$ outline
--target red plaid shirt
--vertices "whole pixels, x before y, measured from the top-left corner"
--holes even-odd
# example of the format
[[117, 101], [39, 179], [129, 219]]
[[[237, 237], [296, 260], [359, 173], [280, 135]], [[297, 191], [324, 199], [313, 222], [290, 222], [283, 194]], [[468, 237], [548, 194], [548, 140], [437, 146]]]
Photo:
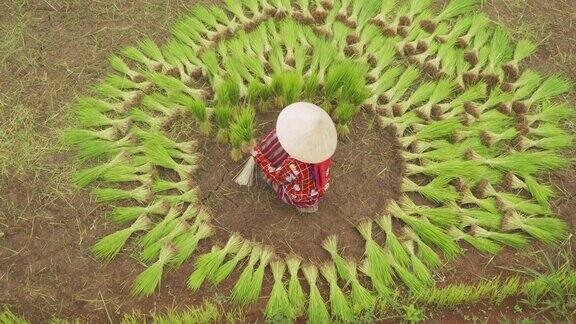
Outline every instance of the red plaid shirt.
[[256, 147], [254, 151], [254, 156], [256, 163], [262, 170], [265, 176], [273, 183], [277, 185], [277, 193], [280, 199], [289, 204], [299, 207], [306, 207], [315, 206], [323, 195], [323, 191], [319, 192], [311, 175], [311, 164], [305, 163], [290, 157], [281, 146], [277, 138], [275, 129], [263, 138], [261, 142]]

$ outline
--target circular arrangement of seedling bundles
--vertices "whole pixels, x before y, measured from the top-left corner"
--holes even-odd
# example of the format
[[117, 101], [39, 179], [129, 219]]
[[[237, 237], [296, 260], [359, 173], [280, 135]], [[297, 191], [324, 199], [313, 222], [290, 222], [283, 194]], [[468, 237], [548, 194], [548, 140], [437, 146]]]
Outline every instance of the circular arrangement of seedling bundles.
[[[571, 137], [558, 124], [573, 113], [566, 104], [552, 99], [570, 90], [570, 83], [561, 76], [544, 77], [534, 71], [519, 69], [520, 62], [536, 50], [531, 41], [512, 42], [504, 30], [473, 10], [480, 0], [452, 0], [439, 12], [431, 12], [431, 0], [367, 0], [298, 0], [226, 0], [224, 6], [197, 5], [172, 27], [173, 38], [160, 47], [148, 38], [109, 59], [115, 73], [93, 89], [97, 97], [79, 99], [76, 108], [80, 128], [66, 131], [64, 139], [78, 149], [78, 158], [94, 165], [76, 174], [73, 182], [82, 187], [98, 182], [94, 194], [100, 202], [118, 202], [107, 217], [127, 227], [104, 237], [92, 248], [95, 254], [107, 262], [116, 256], [132, 236], [139, 244], [141, 260], [150, 265], [134, 281], [133, 294], [147, 296], [157, 290], [165, 267], [175, 268], [192, 258], [195, 268], [187, 283], [192, 290], [227, 279], [237, 267], [240, 274], [230, 296], [240, 304], [250, 304], [260, 296], [265, 275], [271, 272], [274, 283], [265, 311], [266, 318], [294, 318], [306, 314], [310, 322], [345, 321], [373, 312], [377, 301], [402, 292], [418, 297], [434, 288], [433, 270], [444, 262], [458, 257], [468, 245], [482, 252], [496, 254], [504, 246], [522, 249], [532, 237], [546, 244], [557, 244], [567, 235], [567, 224], [553, 216], [548, 203], [554, 192], [536, 179], [539, 172], [558, 169], [569, 164], [557, 151], [571, 144]], [[279, 109], [299, 99], [317, 103], [332, 115], [343, 138], [348, 134], [348, 124], [361, 109], [374, 114], [379, 126], [394, 128], [406, 164], [401, 187], [403, 198], [389, 203], [386, 212], [358, 224], [359, 238], [365, 240], [365, 258], [358, 262], [342, 258], [335, 235], [323, 242], [333, 261], [317, 266], [296, 256], [279, 256], [270, 248], [232, 234], [223, 246], [215, 245], [209, 253], [193, 256], [198, 243], [213, 235], [209, 213], [197, 201], [197, 184], [191, 179], [198, 162], [195, 140], [181, 142], [169, 134], [175, 121], [231, 145], [231, 159], [241, 160], [243, 146], [253, 145], [255, 110]], [[517, 279], [495, 293], [502, 299], [519, 287]], [[326, 303], [318, 288], [320, 279], [330, 288]], [[375, 231], [382, 231], [386, 242], [380, 245], [372, 238]]]

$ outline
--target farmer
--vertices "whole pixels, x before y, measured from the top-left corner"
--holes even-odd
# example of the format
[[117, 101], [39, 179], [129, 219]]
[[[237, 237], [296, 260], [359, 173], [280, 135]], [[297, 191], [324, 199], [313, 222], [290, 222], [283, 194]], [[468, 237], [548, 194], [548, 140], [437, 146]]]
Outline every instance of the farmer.
[[290, 105], [282, 110], [276, 122], [276, 128], [266, 135], [251, 151], [255, 163], [261, 170], [265, 179], [275, 190], [280, 200], [297, 208], [301, 213], [313, 213], [317, 211], [319, 202], [329, 187], [330, 177], [331, 158], [337, 146], [337, 134], [335, 126], [330, 117], [322, 108], [309, 103], [299, 102]]

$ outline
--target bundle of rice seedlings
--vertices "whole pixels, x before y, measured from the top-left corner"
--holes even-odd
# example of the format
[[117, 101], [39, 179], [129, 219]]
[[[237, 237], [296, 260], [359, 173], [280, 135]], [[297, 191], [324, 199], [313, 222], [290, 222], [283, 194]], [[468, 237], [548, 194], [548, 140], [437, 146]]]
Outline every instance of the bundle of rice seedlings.
[[276, 95], [276, 107], [282, 108], [288, 105], [297, 101], [300, 97], [303, 89], [304, 81], [301, 75], [295, 72], [287, 72], [283, 73], [274, 75], [273, 80], [271, 86]]
[[503, 141], [509, 141], [516, 138], [519, 132], [515, 129], [508, 129], [500, 133], [496, 133], [485, 130], [480, 131], [480, 137], [482, 141], [486, 146], [490, 146], [495, 145]]
[[371, 1], [366, 1], [360, 4], [356, 0], [352, 4], [352, 11], [348, 19], [350, 27], [352, 27], [358, 30], [365, 30], [368, 26], [367, 24], [374, 15], [378, 13], [381, 8], [381, 1], [377, 0], [369, 0]]
[[145, 203], [150, 201], [153, 197], [153, 194], [147, 186], [141, 186], [130, 190], [126, 190], [113, 188], [99, 188], [92, 190], [95, 195], [98, 202], [108, 202], [122, 200], [127, 200], [131, 199], [141, 203]]
[[530, 139], [524, 136], [520, 136], [515, 139], [514, 144], [514, 148], [519, 151], [525, 151], [531, 148], [537, 148], [547, 150], [557, 150], [569, 147], [572, 143], [572, 137], [568, 134], [564, 134], [557, 136], [540, 138], [536, 139]]
[[203, 21], [196, 17], [191, 15], [186, 15], [188, 16], [183, 17], [183, 21], [185, 22], [188, 27], [187, 29], [189, 36], [197, 42], [208, 47], [212, 42], [212, 40], [217, 39], [218, 35], [217, 31], [210, 30]]
[[435, 104], [432, 108], [432, 115], [436, 117], [438, 116], [442, 116], [442, 118], [450, 118], [452, 115], [446, 115], [447, 111], [453, 110], [452, 114], [459, 113], [463, 112], [463, 106], [467, 103], [474, 102], [486, 98], [487, 94], [487, 87], [485, 83], [481, 82], [476, 84], [469, 87], [457, 97], [447, 103]]
[[414, 241], [410, 240], [407, 240], [402, 242], [405, 248], [410, 254], [410, 262], [412, 271], [418, 280], [425, 285], [430, 285], [434, 282], [431, 274], [427, 266], [420, 259], [416, 254], [414, 245]]
[[368, 45], [372, 43], [382, 43], [383, 37], [379, 28], [373, 25], [367, 25], [358, 36], [355, 34], [351, 34], [347, 36], [347, 42], [348, 46], [345, 48], [344, 53], [348, 56], [363, 56]]
[[554, 192], [550, 186], [544, 185], [539, 183], [534, 177], [530, 175], [525, 174], [521, 176], [525, 179], [524, 180], [523, 184], [513, 180], [512, 183], [516, 183], [520, 186], [519, 188], [528, 190], [532, 196], [538, 201], [538, 203], [545, 207], [549, 207], [550, 198], [554, 196]]
[[485, 111], [489, 111], [494, 107], [504, 102], [506, 102], [512, 99], [513, 95], [509, 93], [503, 91], [499, 88], [494, 88], [490, 93], [490, 94], [484, 103], [480, 104], [475, 104], [471, 102], [464, 102], [464, 108], [467, 113], [478, 119], [482, 116]]
[[322, 246], [325, 250], [329, 252], [338, 272], [338, 274], [344, 281], [348, 281], [350, 276], [348, 270], [347, 261], [338, 253], [337, 242], [337, 235], [332, 235], [323, 240]]
[[[381, 116], [377, 119], [378, 125], [383, 128], [387, 127], [391, 127], [395, 134], [399, 137], [405, 136], [405, 133], [415, 127], [420, 129], [425, 126], [421, 123], [425, 122], [414, 112], [409, 112], [399, 117], [387, 117]], [[416, 145], [422, 142], [417, 142]]]
[[86, 128], [106, 126], [111, 126], [115, 129], [122, 133], [126, 133], [131, 125], [131, 119], [129, 118], [114, 119], [109, 117], [103, 112], [99, 110], [98, 106], [94, 105], [95, 106], [86, 106], [76, 110], [76, 119], [80, 127]]
[[418, 279], [412, 272], [403, 265], [396, 261], [392, 255], [389, 252], [387, 255], [388, 261], [392, 266], [394, 270], [397, 275], [401, 280], [408, 288], [412, 294], [414, 294], [424, 289], [425, 284]]
[[248, 303], [248, 300], [250, 292], [254, 270], [254, 267], [262, 255], [263, 249], [257, 245], [252, 248], [248, 263], [240, 275], [235, 285], [232, 290], [232, 299], [236, 302], [244, 305]]
[[310, 66], [309, 70], [305, 73], [305, 77], [307, 78], [313, 75], [317, 76], [319, 84], [324, 84], [326, 73], [329, 67], [336, 58], [337, 51], [331, 43], [323, 39], [318, 39], [315, 44], [314, 52], [311, 59]]
[[200, 223], [195, 231], [191, 230], [180, 235], [175, 238], [174, 243], [177, 249], [177, 253], [174, 255], [170, 261], [171, 265], [178, 267], [191, 257], [200, 241], [209, 237], [214, 234], [213, 228], [209, 225], [204, 223]]
[[365, 245], [365, 252], [368, 262], [368, 272], [369, 270], [371, 280], [375, 288], [380, 288], [378, 292], [383, 295], [387, 295], [392, 292], [389, 287], [393, 284], [392, 274], [390, 266], [386, 260], [386, 251], [372, 239], [372, 221], [365, 221], [357, 225], [358, 230], [366, 242]]
[[[473, 48], [473, 50], [465, 53], [465, 57], [468, 62], [475, 67], [464, 73], [463, 78], [465, 84], [472, 84], [479, 81], [481, 71], [485, 68], [489, 61], [490, 51], [490, 47], [486, 46], [487, 47], [481, 47], [476, 53]], [[479, 40], [481, 38], [476, 37], [475, 40]]]
[[549, 208], [541, 205], [530, 199], [526, 199], [510, 193], [499, 193], [496, 197], [497, 206], [501, 211], [505, 212], [511, 210], [516, 211], [530, 215], [550, 215], [551, 213]]
[[514, 102], [513, 106], [514, 110], [518, 113], [523, 113], [527, 112], [530, 107], [534, 104], [545, 99], [551, 98], [565, 93], [571, 91], [571, 82], [566, 78], [558, 75], [554, 75], [545, 80], [538, 89], [533, 92], [531, 96], [526, 99], [522, 101], [518, 101]]
[[195, 263], [195, 269], [188, 279], [188, 286], [191, 290], [195, 291], [200, 288], [200, 287], [206, 278], [213, 275], [218, 269], [227, 255], [238, 250], [243, 240], [238, 234], [232, 234], [223, 249], [217, 248], [212, 251], [198, 257]]
[[338, 278], [337, 274], [336, 269], [333, 263], [324, 263], [320, 269], [322, 274], [326, 280], [329, 284], [329, 295], [332, 318], [338, 321], [348, 322], [352, 320], [354, 316], [353, 312], [342, 290], [338, 285]]
[[473, 15], [469, 30], [464, 35], [459, 37], [457, 43], [461, 48], [467, 48], [470, 43], [475, 36], [479, 33], [485, 30], [487, 25], [490, 23], [490, 19], [485, 15], [481, 13], [478, 13]]
[[74, 174], [72, 180], [74, 184], [80, 188], [84, 187], [100, 178], [107, 170], [117, 165], [128, 162], [128, 157], [126, 152], [120, 152], [108, 162], [86, 169], [80, 171]]
[[393, 109], [394, 116], [401, 116], [413, 105], [415, 106], [420, 104], [429, 99], [432, 94], [435, 90], [437, 86], [435, 82], [427, 82], [420, 84], [408, 99], [404, 101], [394, 104]]
[[209, 277], [210, 281], [216, 286], [220, 284], [224, 280], [228, 278], [232, 272], [236, 267], [240, 261], [246, 258], [251, 252], [253, 245], [250, 241], [245, 241], [236, 253], [233, 258], [227, 261], [215, 272]]
[[121, 102], [110, 102], [100, 99], [89, 97], [82, 97], [77, 100], [74, 106], [74, 111], [79, 111], [87, 109], [93, 109], [101, 113], [112, 112], [125, 113], [128, 107], [127, 107]]
[[529, 126], [537, 122], [548, 122], [554, 124], [556, 124], [561, 121], [573, 117], [575, 114], [574, 110], [564, 103], [560, 104], [554, 104], [548, 101], [544, 101], [538, 108], [537, 113], [523, 116], [525, 124]]
[[454, 258], [463, 252], [462, 251], [456, 242], [446, 233], [431, 223], [426, 219], [421, 219], [408, 215], [399, 207], [397, 203], [393, 202], [388, 205], [388, 210], [394, 217], [398, 218], [411, 227], [414, 232], [422, 239], [422, 241], [428, 244], [434, 244], [445, 253], [448, 258]]
[[230, 105], [224, 104], [218, 104], [214, 110], [214, 118], [216, 123], [218, 127], [217, 138], [218, 142], [225, 143], [229, 141], [229, 127], [233, 114], [233, 109]]
[[512, 171], [521, 174], [532, 174], [548, 170], [553, 170], [565, 167], [568, 163], [566, 159], [550, 151], [530, 152], [515, 152], [507, 155], [497, 156], [499, 157], [486, 158], [481, 156], [472, 150], [470, 150], [466, 153], [468, 158], [497, 169], [505, 171]]
[[394, 105], [395, 103], [399, 101], [402, 96], [420, 75], [421, 73], [420, 69], [414, 66], [409, 66], [402, 74], [399, 78], [395, 86], [388, 90], [383, 94], [384, 101], [390, 105]]
[[216, 90], [216, 95], [215, 99], [216, 99], [218, 103], [223, 104], [233, 105], [237, 104], [241, 97], [240, 94], [240, 89], [237, 83], [232, 80], [228, 80], [221, 84]]
[[137, 276], [133, 284], [132, 290], [132, 294], [136, 296], [150, 296], [156, 289], [160, 282], [163, 272], [164, 267], [169, 261], [176, 251], [175, 247], [170, 244], [167, 244], [162, 247], [158, 260], [151, 265], [145, 270]]
[[210, 112], [203, 101], [195, 99], [194, 98], [182, 93], [174, 93], [170, 95], [170, 99], [179, 104], [183, 106], [186, 110], [192, 114], [199, 124], [199, 129], [202, 134], [207, 135], [210, 133], [211, 129], [210, 116]]
[[391, 21], [390, 16], [393, 12], [394, 7], [396, 6], [396, 0], [382, 0], [381, 3], [380, 9], [377, 15], [374, 16], [370, 21], [380, 27], [383, 28], [387, 27], [389, 21]]
[[250, 303], [256, 301], [260, 295], [264, 276], [265, 270], [274, 254], [274, 252], [268, 247], [264, 247], [261, 254], [258, 266], [251, 279], [250, 289], [247, 293], [245, 302]]
[[252, 107], [246, 107], [239, 111], [234, 120], [230, 126], [230, 132], [229, 136], [233, 149], [231, 152], [231, 156], [234, 161], [240, 160], [242, 156], [242, 147], [245, 146], [252, 147], [254, 140], [254, 126], [255, 112]]
[[[395, 292], [392, 288], [386, 285], [381, 281], [372, 280], [372, 275], [370, 271], [371, 267], [370, 263], [369, 263], [368, 259], [364, 259], [360, 265], [358, 266], [358, 270], [364, 274], [364, 275], [370, 279], [373, 288], [380, 301], [381, 300], [388, 300], [394, 296]], [[390, 265], [390, 272], [392, 273], [392, 269]]]
[[148, 129], [147, 130], [143, 130], [137, 127], [132, 127], [130, 132], [137, 137], [145, 142], [154, 142], [170, 150], [174, 149], [179, 150], [187, 154], [195, 154], [197, 146], [197, 142], [193, 140], [184, 142], [177, 142], [165, 136], [162, 132]]
[[175, 118], [179, 115], [187, 112], [184, 108], [179, 105], [174, 105], [171, 99], [159, 93], [152, 93], [154, 94], [145, 95], [142, 99], [142, 108], [146, 108], [151, 110], [162, 114], [167, 117]]
[[358, 276], [355, 262], [349, 259], [346, 264], [347, 269], [347, 273], [349, 273], [350, 297], [350, 304], [353, 314], [357, 315], [364, 314], [369, 314], [373, 311], [376, 304], [376, 298], [371, 294], [369, 290], [362, 286], [358, 278]]
[[178, 217], [178, 218], [171, 220], [166, 227], [167, 227], [167, 231], [155, 241], [150, 243], [143, 248], [140, 259], [144, 262], [147, 262], [157, 257], [160, 252], [163, 245], [167, 243], [171, 242], [176, 238], [181, 235], [195, 230], [197, 226], [201, 221], [197, 219], [193, 225], [189, 224], [187, 219], [183, 217]]
[[170, 205], [161, 200], [157, 200], [151, 204], [147, 206], [125, 207], [116, 207], [109, 213], [107, 215], [108, 218], [116, 223], [122, 224], [131, 221], [133, 221], [142, 215], [166, 215], [170, 209]]
[[515, 93], [514, 98], [522, 99], [531, 94], [533, 90], [539, 86], [541, 82], [541, 75], [533, 70], [525, 70], [520, 77], [515, 79], [514, 78], [515, 82], [503, 82], [500, 87], [503, 91], [510, 92], [514, 92], [518, 90], [518, 93]]
[[478, 23], [477, 20], [476, 15], [466, 16], [461, 18], [456, 21], [449, 32], [445, 33], [439, 34], [435, 36], [435, 40], [441, 43], [456, 43], [460, 37], [463, 37], [472, 27], [472, 23]]
[[368, 96], [367, 91], [365, 88], [368, 67], [365, 65], [352, 60], [345, 60], [340, 63], [329, 68], [324, 87], [325, 94], [327, 100], [331, 101], [336, 99], [349, 102], [357, 105], [363, 102]]
[[482, 73], [488, 84], [491, 87], [497, 84], [503, 77], [501, 69], [502, 64], [508, 60], [511, 54], [510, 41], [507, 34], [502, 27], [498, 26], [494, 31], [490, 45], [490, 52], [487, 66]]
[[436, 252], [425, 243], [422, 240], [418, 235], [407, 226], [403, 226], [403, 231], [404, 235], [412, 241], [417, 243], [418, 250], [417, 255], [427, 267], [436, 268], [442, 265], [442, 261]]
[[488, 253], [492, 254], [496, 254], [500, 251], [501, 247], [496, 243], [486, 238], [482, 237], [475, 237], [469, 234], [465, 233], [456, 227], [451, 227], [453, 228], [448, 229], [448, 234], [453, 237], [453, 239], [458, 241], [460, 240], [464, 240], [479, 251]]
[[336, 127], [339, 135], [345, 137], [350, 134], [350, 130], [348, 124], [352, 119], [360, 110], [360, 106], [355, 105], [350, 103], [346, 101], [343, 101], [338, 104], [334, 110], [333, 114], [334, 118], [337, 122]]
[[196, 18], [206, 25], [206, 29], [210, 28], [210, 29], [216, 33], [208, 35], [210, 39], [215, 41], [226, 35], [231, 35], [231, 32], [226, 24], [221, 23], [218, 19], [226, 18], [224, 19], [227, 23], [229, 20], [225, 13], [222, 18], [222, 16], [214, 16], [219, 12], [210, 10], [208, 6], [202, 5], [196, 5], [191, 8], [190, 14]]
[[416, 16], [417, 16], [426, 10], [430, 5], [432, 1], [430, 0], [411, 0], [409, 8], [407, 12], [403, 13], [399, 20], [399, 24], [402, 26], [410, 26], [414, 21]]
[[191, 165], [180, 164], [175, 161], [172, 157], [167, 149], [155, 142], [150, 141], [144, 143], [143, 147], [145, 155], [148, 161], [154, 165], [174, 170], [180, 177], [180, 179], [184, 180], [188, 179], [189, 175], [194, 171], [195, 167]]
[[439, 177], [435, 178], [427, 184], [423, 186], [418, 185], [408, 178], [406, 177], [402, 179], [401, 190], [403, 192], [416, 192], [420, 194], [426, 198], [434, 202], [439, 203], [454, 202], [458, 199], [459, 195], [452, 187], [448, 185], [451, 179], [443, 177]]
[[148, 91], [151, 87], [152, 83], [147, 81], [135, 82], [128, 78], [121, 76], [113, 74], [106, 77], [105, 84], [109, 85], [114, 88], [123, 91], [127, 90], [142, 91]]
[[[462, 226], [476, 225], [486, 227], [493, 229], [500, 229], [502, 218], [502, 214], [498, 211], [490, 211], [478, 209], [470, 208], [462, 208], [458, 210], [462, 218]], [[465, 203], [470, 203], [472, 202], [466, 199]], [[476, 201], [482, 201], [476, 198]]]
[[422, 141], [438, 139], [452, 135], [456, 130], [462, 127], [460, 121], [456, 118], [447, 119], [430, 123], [422, 128], [419, 129], [417, 133], [411, 136], [404, 137], [399, 139], [401, 143], [404, 147], [407, 147], [415, 141], [420, 140]]
[[116, 165], [109, 168], [100, 175], [100, 180], [107, 182], [139, 182], [143, 185], [148, 186], [152, 186], [151, 191], [155, 192], [153, 185], [154, 179], [152, 175], [154, 172], [154, 167], [148, 163], [140, 166], [122, 165]]
[[502, 229], [508, 231], [518, 229], [522, 230], [544, 243], [550, 245], [558, 245], [566, 239], [568, 232], [568, 226], [564, 221], [556, 218], [548, 217], [526, 217], [514, 211], [508, 211], [505, 215], [502, 222]]
[[98, 241], [91, 249], [91, 250], [96, 256], [104, 261], [109, 261], [115, 257], [125, 244], [129, 237], [135, 232], [147, 230], [151, 223], [150, 219], [145, 215], [141, 215], [131, 226], [108, 235]]
[[535, 51], [537, 46], [530, 40], [525, 39], [519, 41], [516, 46], [512, 60], [502, 66], [508, 78], [508, 79], [515, 80], [519, 77], [519, 63], [528, 57], [532, 55]]
[[92, 139], [83, 141], [76, 144], [77, 154], [77, 159], [82, 162], [85, 161], [102, 157], [108, 157], [115, 156], [122, 152], [130, 152], [135, 149], [136, 142], [133, 136], [129, 132], [125, 137], [113, 142], [97, 139]]
[[528, 243], [528, 239], [524, 235], [517, 233], [502, 233], [489, 231], [477, 225], [471, 225], [471, 232], [473, 236], [487, 238], [502, 244], [510, 246], [516, 249], [521, 249], [525, 247]]
[[399, 43], [403, 45], [404, 53], [408, 55], [414, 55], [426, 51], [432, 44], [436, 42], [435, 38], [439, 35], [447, 33], [450, 29], [449, 25], [445, 23], [441, 23], [435, 31], [431, 34], [429, 34], [423, 30], [419, 28], [415, 28], [403, 39], [405, 40]]
[[311, 8], [309, 0], [297, 0], [296, 3], [298, 7], [297, 8], [294, 12], [294, 19], [304, 24], [313, 24], [314, 22], [314, 18], [311, 13], [310, 8]]
[[368, 90], [373, 94], [365, 103], [370, 106], [374, 106], [378, 105], [381, 101], [385, 102], [386, 97], [384, 97], [384, 93], [388, 90], [392, 88], [396, 83], [396, 79], [401, 75], [403, 71], [402, 67], [398, 66], [393, 66], [387, 70], [379, 77], [377, 81], [367, 86]]
[[392, 220], [390, 215], [384, 215], [376, 220], [377, 223], [386, 235], [385, 247], [388, 249], [396, 261], [403, 265], [408, 265], [410, 262], [410, 258], [407, 252], [402, 245], [393, 231], [392, 224]]
[[472, 10], [481, 1], [477, 0], [452, 0], [447, 4], [439, 14], [435, 15], [433, 19], [426, 19], [421, 21], [420, 24], [421, 27], [428, 32], [431, 33], [435, 30], [439, 22], [464, 14]]
[[207, 98], [208, 95], [206, 91], [202, 89], [194, 89], [190, 87], [180, 80], [170, 76], [161, 73], [155, 72], [146, 72], [144, 74], [146, 78], [161, 88], [169, 95], [184, 93], [188, 95], [197, 100], [201, 100]]
[[330, 316], [324, 301], [316, 284], [317, 279], [318, 275], [318, 271], [317, 267], [311, 264], [308, 264], [303, 266], [302, 270], [310, 288], [309, 294], [308, 313], [308, 321], [312, 323], [330, 323]]
[[164, 130], [170, 127], [175, 120], [176, 115], [168, 116], [163, 116], [155, 117], [157, 114], [152, 115], [140, 109], [133, 108], [130, 112], [130, 118], [132, 122], [140, 123], [144, 124], [144, 127], [153, 129], [154, 130]]
[[124, 48], [120, 53], [125, 57], [137, 62], [145, 65], [147, 69], [153, 71], [162, 69], [162, 62], [153, 59], [144, 54], [141, 50], [136, 47], [131, 46]]
[[459, 225], [461, 220], [458, 212], [459, 211], [452, 207], [432, 207], [421, 205], [416, 205], [412, 200], [407, 197], [402, 197], [400, 204], [401, 208], [409, 214], [417, 214], [425, 217], [431, 222], [439, 227], [446, 228], [451, 226], [455, 226]]
[[233, 15], [233, 16], [237, 18], [241, 24], [246, 25], [252, 22], [251, 21], [244, 13], [243, 3], [239, 1], [229, 0], [224, 0], [225, 5], [227, 10], [229, 10]]
[[289, 318], [293, 318], [291, 310], [291, 306], [287, 291], [283, 281], [285, 270], [285, 263], [282, 261], [272, 261], [271, 266], [274, 280], [274, 284], [271, 291], [264, 313], [266, 318], [273, 321], [275, 319], [280, 320]]
[[454, 81], [447, 79], [443, 79], [438, 82], [434, 90], [430, 96], [428, 101], [423, 105], [415, 109], [421, 118], [426, 119], [431, 119], [432, 108], [436, 105], [450, 96], [455, 86]]
[[118, 72], [122, 73], [126, 75], [131, 78], [132, 81], [137, 82], [142, 82], [145, 80], [143, 76], [138, 72], [133, 70], [126, 64], [122, 58], [116, 55], [111, 55], [108, 60], [110, 64], [111, 67]]
[[288, 294], [291, 305], [291, 307], [293, 318], [300, 316], [304, 312], [305, 298], [304, 293], [301, 286], [298, 275], [298, 272], [300, 268], [301, 261], [298, 257], [294, 256], [290, 256], [286, 258], [286, 262], [290, 276], [288, 287]]
[[366, 77], [369, 82], [373, 83], [377, 81], [385, 70], [395, 61], [395, 54], [394, 41], [395, 40], [391, 39], [379, 44], [375, 49], [367, 48], [366, 52], [369, 53], [367, 61], [370, 65], [371, 69]]

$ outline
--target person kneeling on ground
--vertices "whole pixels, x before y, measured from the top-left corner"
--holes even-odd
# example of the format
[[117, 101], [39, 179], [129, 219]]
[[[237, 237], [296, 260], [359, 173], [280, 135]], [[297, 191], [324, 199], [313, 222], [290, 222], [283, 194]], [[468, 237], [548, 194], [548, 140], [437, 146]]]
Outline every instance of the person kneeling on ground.
[[332, 164], [331, 158], [335, 151], [337, 144], [337, 134], [335, 126], [331, 118], [322, 108], [309, 103], [299, 102], [290, 105], [283, 109], [276, 122], [276, 128], [266, 135], [251, 151], [255, 163], [260, 169], [265, 180], [272, 186], [280, 200], [297, 208], [301, 213], [315, 213], [318, 209], [318, 204], [330, 186], [330, 168]]

